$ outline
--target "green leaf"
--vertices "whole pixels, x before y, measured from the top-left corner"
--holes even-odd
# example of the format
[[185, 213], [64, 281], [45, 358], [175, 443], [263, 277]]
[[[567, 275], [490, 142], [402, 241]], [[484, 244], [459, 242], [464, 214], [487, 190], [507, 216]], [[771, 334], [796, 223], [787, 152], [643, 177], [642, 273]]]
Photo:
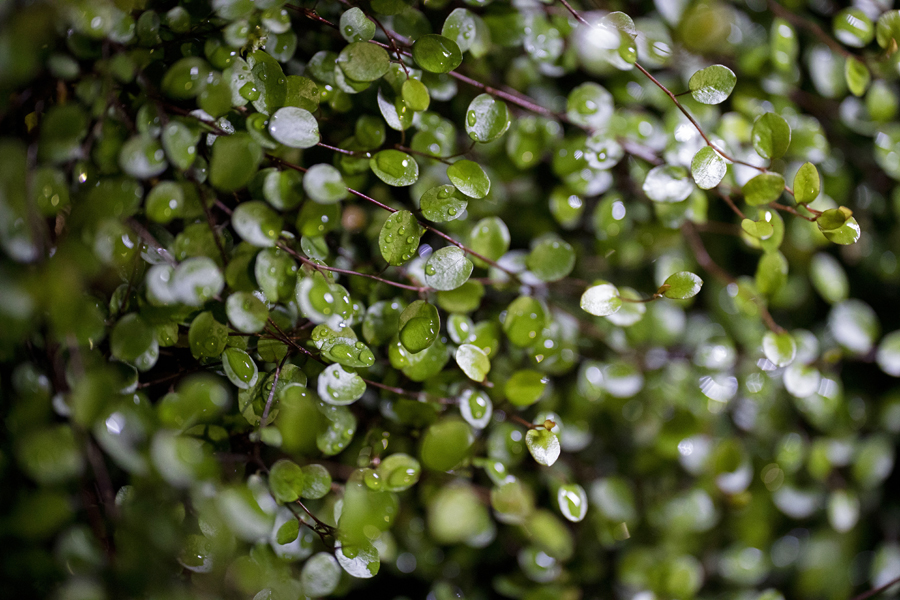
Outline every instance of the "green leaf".
[[538, 242], [532, 249], [526, 259], [526, 266], [540, 280], [550, 282], [561, 280], [569, 275], [574, 267], [576, 259], [574, 248], [566, 242], [551, 234]]
[[793, 337], [789, 333], [785, 332], [778, 333], [770, 331], [763, 336], [763, 348], [766, 358], [778, 367], [786, 367], [792, 363], [796, 355], [797, 347]]
[[159, 141], [146, 134], [141, 134], [132, 137], [121, 146], [118, 163], [123, 172], [131, 176], [140, 179], [145, 179], [158, 176], [164, 172], [168, 166], [163, 148]]
[[618, 289], [614, 285], [607, 283], [601, 283], [588, 288], [582, 295], [580, 301], [581, 308], [590, 314], [603, 317], [615, 313], [621, 308], [623, 303], [619, 295]]
[[683, 167], [670, 165], [660, 165], [650, 170], [646, 176], [642, 188], [647, 197], [656, 202], [681, 202], [688, 198], [693, 190], [694, 186], [687, 172]]
[[791, 140], [791, 129], [786, 120], [776, 113], [768, 112], [758, 118], [754, 123], [751, 133], [751, 140], [755, 150], [761, 157], [774, 160], [783, 156], [789, 147]]
[[800, 168], [795, 176], [793, 183], [793, 190], [795, 199], [798, 204], [807, 204], [813, 201], [819, 196], [821, 185], [819, 172], [812, 163], [806, 162]]
[[542, 428], [530, 429], [526, 434], [525, 438], [527, 447], [534, 460], [539, 464], [545, 466], [552, 466], [560, 456], [561, 447], [557, 435]]
[[413, 58], [422, 69], [434, 73], [447, 73], [457, 68], [462, 63], [462, 56], [459, 46], [453, 41], [443, 36], [435, 34], [429, 34], [419, 37], [414, 43], [412, 49]]
[[772, 296], [776, 294], [783, 288], [787, 281], [788, 265], [786, 258], [778, 251], [765, 253], [761, 258], [758, 264], [755, 279], [757, 290], [762, 294], [768, 296]]
[[417, 112], [427, 110], [430, 104], [430, 95], [427, 86], [417, 79], [410, 78], [403, 82], [401, 90], [401, 96], [409, 108]]
[[335, 555], [341, 567], [352, 577], [364, 579], [374, 577], [380, 569], [380, 557], [378, 549], [368, 541], [363, 542], [343, 543], [336, 547]]
[[871, 81], [871, 74], [867, 66], [859, 60], [852, 56], [845, 59], [845, 77], [849, 90], [857, 97], [864, 95]]
[[247, 185], [256, 173], [263, 156], [262, 147], [246, 133], [236, 133], [229, 136], [218, 137], [213, 145], [209, 174], [209, 180], [212, 185], [221, 191], [228, 192], [236, 191]]
[[383, 459], [379, 464], [376, 471], [384, 486], [384, 491], [397, 493], [407, 490], [418, 482], [421, 472], [421, 464], [413, 457], [404, 453], [395, 453]]
[[474, 14], [465, 8], [455, 8], [447, 17], [444, 21], [441, 31], [442, 36], [455, 42], [462, 53], [468, 51], [477, 38], [477, 26]]
[[490, 423], [493, 411], [493, 405], [489, 396], [483, 391], [477, 390], [465, 389], [461, 395], [459, 400], [460, 412], [466, 422], [476, 429], [485, 429]]
[[437, 290], [447, 291], [455, 289], [464, 284], [471, 275], [474, 267], [473, 263], [469, 260], [465, 251], [455, 246], [447, 246], [436, 251], [427, 260], [424, 269], [426, 285]]
[[377, 45], [366, 42], [355, 42], [346, 46], [339, 54], [337, 60], [337, 65], [348, 78], [356, 82], [372, 82], [381, 78], [389, 71], [390, 61], [387, 51]]
[[712, 65], [694, 73], [689, 81], [689, 88], [694, 99], [703, 104], [712, 105], [719, 104], [725, 101], [734, 89], [737, 79], [733, 71], [722, 65]]
[[[491, 260], [497, 260], [506, 253], [510, 245], [510, 233], [505, 223], [498, 217], [487, 217], [477, 222], [470, 233], [468, 247], [479, 254]], [[488, 266], [480, 259], [475, 257], [475, 264], [481, 267]]]
[[433, 344], [437, 338], [440, 330], [440, 317], [436, 307], [422, 300], [417, 300], [409, 305], [401, 314], [399, 320], [399, 338], [401, 343], [409, 352], [418, 353], [424, 350]]
[[456, 162], [447, 168], [447, 175], [453, 185], [461, 192], [469, 197], [479, 199], [484, 198], [489, 193], [491, 184], [490, 180], [482, 168], [478, 163], [468, 160], [463, 159]]
[[379, 179], [391, 186], [400, 187], [410, 186], [418, 180], [419, 174], [419, 166], [413, 157], [406, 153], [398, 150], [388, 149], [376, 153], [369, 162], [371, 169]]
[[179, 169], [186, 170], [190, 168], [197, 156], [197, 144], [199, 140], [199, 132], [190, 128], [182, 122], [173, 120], [164, 127], [160, 138], [167, 157], [172, 164]]
[[420, 207], [425, 218], [434, 222], [444, 222], [456, 220], [462, 216], [468, 205], [468, 198], [462, 194], [452, 185], [442, 185], [430, 189], [420, 198]]
[[875, 36], [875, 29], [872, 22], [862, 9], [855, 7], [841, 9], [832, 20], [834, 36], [845, 45], [857, 48], [862, 48], [869, 44]]
[[856, 243], [859, 239], [861, 234], [860, 226], [854, 217], [850, 217], [842, 226], [836, 229], [823, 231], [824, 236], [833, 243], [841, 245], [848, 245]]
[[614, 111], [614, 101], [611, 93], [597, 83], [587, 82], [576, 87], [568, 94], [566, 115], [569, 120], [578, 125], [593, 129], [606, 129]]
[[847, 299], [849, 295], [849, 284], [847, 275], [839, 262], [832, 255], [821, 252], [813, 255], [810, 264], [809, 274], [811, 282], [816, 290], [825, 301], [834, 304]]
[[278, 530], [276, 534], [276, 542], [281, 545], [289, 544], [295, 541], [299, 536], [299, 520], [295, 518], [291, 518], [282, 525]]
[[588, 505], [588, 500], [587, 495], [583, 487], [577, 484], [565, 484], [560, 486], [557, 492], [557, 503], [561, 513], [568, 520], [572, 522], [579, 522], [583, 520], [587, 513]]
[[683, 271], [672, 274], [668, 277], [660, 288], [660, 292], [667, 298], [674, 299], [688, 299], [698, 294], [703, 284], [702, 279], [695, 274], [687, 271]]
[[542, 373], [534, 370], [527, 369], [514, 372], [506, 381], [504, 387], [505, 394], [510, 403], [518, 407], [525, 407], [530, 406], [537, 402], [543, 394], [546, 388], [548, 380]]
[[455, 357], [457, 363], [466, 376], [474, 381], [479, 382], [484, 380], [491, 367], [488, 357], [482, 349], [472, 344], [462, 344], [457, 349]]
[[894, 377], [900, 377], [900, 331], [895, 331], [884, 336], [878, 347], [875, 358], [876, 362], [883, 372]]
[[695, 155], [692, 160], [691, 167], [692, 175], [697, 186], [702, 189], [711, 189], [717, 186], [721, 181], [725, 175], [727, 170], [727, 165], [724, 159], [710, 146], [704, 146]]
[[403, 131], [407, 129], [412, 125], [415, 111], [409, 107], [401, 97], [393, 98], [385, 95], [380, 88], [377, 97], [377, 101], [379, 108], [381, 114], [388, 126], [397, 131]]
[[179, 60], [170, 67], [162, 79], [161, 88], [166, 95], [176, 100], [186, 100], [195, 97], [200, 94], [210, 73], [210, 66], [204, 59], [197, 57], [186, 57]]
[[430, 426], [426, 431], [422, 439], [420, 454], [422, 465], [429, 469], [437, 471], [448, 471], [454, 468], [467, 456], [475, 438], [471, 428], [466, 422], [452, 418], [447, 418]]
[[637, 59], [636, 29], [633, 20], [625, 13], [616, 11], [608, 13], [594, 27], [599, 32], [594, 43], [597, 47], [610, 51], [605, 54], [605, 58], [616, 68], [620, 70], [631, 70]]
[[366, 390], [366, 384], [360, 376], [354, 371], [345, 369], [339, 364], [334, 364], [329, 366], [318, 376], [317, 391], [320, 398], [327, 403], [335, 405], [349, 405], [362, 397]]
[[894, 44], [893, 48], [897, 48], [898, 41], [900, 41], [900, 10], [888, 10], [880, 15], [876, 23], [875, 32], [876, 40], [881, 48], [888, 49]]
[[208, 257], [202, 256], [190, 258], [182, 262], [175, 270], [171, 277], [170, 288], [172, 295], [179, 301], [190, 306], [200, 306], [221, 292], [225, 282], [219, 267]]
[[332, 479], [328, 470], [323, 466], [319, 464], [309, 464], [302, 467], [301, 470], [303, 475], [302, 484], [299, 490], [300, 497], [307, 499], [320, 499], [324, 497], [331, 491], [332, 483]]
[[113, 328], [110, 335], [110, 349], [113, 357], [124, 362], [134, 364], [136, 360], [156, 346], [158, 351], [157, 341], [153, 328], [149, 325], [136, 313], [131, 313], [122, 317]]
[[742, 190], [745, 200], [749, 205], [756, 206], [770, 203], [778, 199], [784, 191], [785, 185], [784, 178], [780, 173], [768, 172], [759, 174], [751, 179], [743, 186]]
[[245, 292], [235, 292], [229, 296], [226, 302], [226, 312], [231, 323], [239, 331], [245, 333], [255, 333], [261, 331], [266, 325], [268, 318], [268, 310], [265, 304], [251, 293]]
[[470, 138], [481, 143], [486, 143], [499, 138], [510, 128], [511, 120], [507, 106], [503, 101], [495, 100], [490, 94], [481, 94], [472, 100], [466, 112], [466, 131]]
[[843, 226], [848, 220], [852, 216], [852, 212], [847, 207], [841, 207], [827, 210], [817, 217], [816, 223], [821, 232], [835, 230]]
[[763, 220], [755, 221], [746, 218], [741, 221], [741, 228], [751, 236], [758, 239], [763, 240], [770, 238], [774, 232], [774, 228], [772, 224]]
[[260, 112], [267, 115], [284, 106], [287, 95], [287, 81], [279, 62], [269, 54], [261, 50], [257, 50], [247, 55], [247, 63], [251, 70], [253, 78], [252, 82], [258, 94], [257, 98], [252, 101], [254, 107]]
[[357, 7], [353, 7], [343, 13], [340, 18], [339, 27], [341, 34], [347, 42], [367, 42], [373, 38], [376, 32], [376, 25], [373, 21], [366, 17], [363, 11]]
[[233, 384], [240, 389], [249, 389], [256, 385], [258, 378], [258, 368], [256, 364], [246, 352], [237, 348], [227, 348], [222, 355], [222, 365], [226, 375]]
[[539, 335], [546, 324], [547, 316], [544, 308], [540, 301], [528, 296], [520, 296], [508, 306], [506, 316], [503, 322], [503, 329], [510, 341], [515, 345], [521, 347], [529, 347], [538, 341]]
[[309, 597], [316, 598], [329, 596], [337, 587], [340, 580], [341, 568], [336, 558], [327, 552], [319, 552], [308, 559], [304, 564], [300, 574], [300, 581], [304, 595]]
[[191, 352], [196, 357], [219, 357], [225, 349], [228, 339], [228, 329], [216, 320], [211, 311], [206, 311], [199, 314], [191, 323], [188, 336]]
[[234, 210], [232, 216], [232, 226], [241, 238], [254, 246], [261, 247], [270, 247], [275, 245], [281, 233], [283, 223], [280, 215], [268, 207], [266, 203], [259, 201], [251, 201], [239, 204]]
[[278, 109], [269, 120], [268, 130], [273, 139], [288, 147], [304, 149], [315, 146], [320, 139], [318, 124], [315, 118], [308, 110], [291, 106]]
[[303, 178], [303, 189], [311, 199], [322, 204], [332, 204], [340, 201], [348, 196], [347, 187], [340, 172], [333, 166], [324, 163], [314, 165], [308, 169]]
[[392, 214], [386, 221], [379, 234], [379, 248], [384, 259], [391, 265], [400, 266], [412, 259], [419, 245], [419, 241], [425, 230], [419, 224], [411, 212], [403, 210]]
[[299, 465], [288, 459], [282, 459], [275, 462], [270, 469], [268, 479], [269, 487], [276, 501], [283, 504], [293, 502], [299, 499], [303, 484], [304, 475], [302, 470]]

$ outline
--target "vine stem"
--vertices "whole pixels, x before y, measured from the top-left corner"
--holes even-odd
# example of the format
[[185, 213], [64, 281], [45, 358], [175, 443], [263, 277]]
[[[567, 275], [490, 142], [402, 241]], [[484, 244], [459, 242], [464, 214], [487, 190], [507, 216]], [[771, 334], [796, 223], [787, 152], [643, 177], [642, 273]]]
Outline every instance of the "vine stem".
[[276, 368], [271, 389], [269, 393], [262, 417], [260, 421], [260, 431], [267, 425], [269, 415], [273, 401], [275, 392], [282, 368], [288, 356], [287, 352]]
[[866, 600], [880, 593], [885, 591], [896, 584], [900, 583], [900, 576], [898, 576], [883, 585], [863, 593], [852, 598], [851, 600]]
[[[716, 278], [728, 284], [737, 284], [736, 279], [713, 260], [706, 249], [697, 231], [691, 222], [686, 222], [681, 228], [692, 250], [699, 265]], [[785, 329], [776, 323], [761, 299], [754, 297], [754, 302], [760, 311], [761, 317], [768, 328], [775, 333], [785, 333]]]
[[319, 264], [303, 256], [297, 252], [283, 244], [279, 244], [278, 247], [307, 265], [317, 270], [322, 270], [334, 272], [351, 276], [355, 276], [367, 278], [399, 288], [421, 293], [425, 292], [436, 291], [432, 288], [427, 286], [414, 286], [388, 280], [378, 276]]

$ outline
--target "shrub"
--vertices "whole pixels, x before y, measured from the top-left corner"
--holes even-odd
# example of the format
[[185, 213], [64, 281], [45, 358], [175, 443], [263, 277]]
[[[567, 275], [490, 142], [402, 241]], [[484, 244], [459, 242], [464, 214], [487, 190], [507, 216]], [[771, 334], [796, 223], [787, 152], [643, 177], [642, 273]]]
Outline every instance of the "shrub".
[[0, 328], [4, 561], [0, 586], [3, 597], [289, 599], [349, 595], [444, 598], [845, 598], [900, 576], [894, 458], [900, 423], [900, 333], [897, 325], [900, 128], [897, 121], [900, 12], [879, 1], [837, 10], [829, 3], [611, 2], [602, 10], [560, 2], [370, 0], [362, 3], [267, 0], [64, 0], [6, 3], [0, 10]]

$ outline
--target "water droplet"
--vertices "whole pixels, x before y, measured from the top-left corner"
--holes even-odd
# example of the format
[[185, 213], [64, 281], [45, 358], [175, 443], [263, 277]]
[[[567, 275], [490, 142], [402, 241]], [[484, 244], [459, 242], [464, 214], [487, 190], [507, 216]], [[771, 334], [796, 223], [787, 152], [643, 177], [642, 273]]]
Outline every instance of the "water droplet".
[[477, 121], [477, 117], [475, 111], [468, 111], [467, 116], [467, 123], [470, 127], [474, 127]]
[[406, 238], [407, 243], [412, 243], [415, 241], [415, 237], [414, 236], [410, 236]]
[[427, 275], [432, 276], [436, 274], [436, 270], [434, 266], [432, 265], [427, 265], [425, 269], [426, 276]]
[[450, 207], [447, 212], [448, 212], [449, 215], [453, 216], [457, 214], [457, 209], [453, 207]]

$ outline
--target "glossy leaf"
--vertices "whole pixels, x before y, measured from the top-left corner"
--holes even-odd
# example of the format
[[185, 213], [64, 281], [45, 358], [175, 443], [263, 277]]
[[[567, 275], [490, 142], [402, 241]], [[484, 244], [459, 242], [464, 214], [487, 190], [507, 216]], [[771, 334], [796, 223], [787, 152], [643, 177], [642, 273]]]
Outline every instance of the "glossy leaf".
[[302, 108], [292, 107], [283, 107], [274, 112], [269, 121], [268, 130], [270, 134], [276, 141], [293, 148], [309, 148], [315, 146], [320, 140], [318, 124], [314, 116], [308, 111]]
[[667, 298], [674, 299], [685, 299], [690, 298], [698, 294], [704, 282], [696, 275], [690, 272], [684, 271], [673, 274], [668, 277], [660, 288], [660, 292]]
[[455, 357], [457, 363], [466, 376], [474, 381], [479, 382], [484, 380], [491, 367], [489, 359], [482, 349], [472, 344], [463, 344], [457, 348]]
[[459, 46], [453, 41], [443, 36], [434, 34], [430, 34], [419, 37], [414, 43], [412, 49], [413, 58], [422, 69], [434, 73], [447, 73], [457, 68], [462, 63], [462, 56]]
[[727, 169], [727, 165], [722, 157], [710, 146], [704, 146], [695, 154], [691, 164], [691, 171], [695, 182], [700, 189], [711, 189], [717, 186], [725, 176]]
[[557, 435], [542, 428], [528, 430], [525, 438], [527, 447], [532, 456], [537, 463], [544, 466], [552, 466], [560, 456], [561, 450], [560, 443]]
[[433, 305], [421, 300], [417, 300], [409, 305], [401, 314], [399, 318], [399, 335], [400, 341], [409, 352], [418, 353], [432, 345], [437, 338], [440, 328], [440, 317], [438, 311]]
[[370, 160], [370, 167], [377, 177], [389, 185], [399, 187], [409, 186], [416, 182], [419, 176], [419, 167], [415, 159], [407, 153], [396, 150], [390, 149], [377, 152]]
[[424, 218], [434, 222], [442, 222], [451, 221], [462, 217], [468, 204], [468, 198], [461, 193], [452, 185], [444, 185], [432, 188], [425, 193], [420, 200], [420, 205]]
[[509, 128], [511, 121], [507, 105], [503, 101], [497, 100], [488, 94], [481, 94], [471, 101], [466, 112], [465, 126], [469, 137], [477, 142], [486, 143], [501, 137]]
[[735, 87], [737, 79], [733, 71], [722, 65], [712, 65], [696, 72], [690, 77], [689, 86], [692, 97], [697, 101], [703, 104], [713, 105], [722, 103], [727, 99]]
[[754, 148], [761, 157], [768, 159], [777, 159], [784, 155], [791, 143], [791, 128], [783, 117], [775, 113], [768, 112], [758, 118], [754, 123], [751, 134], [752, 143]]
[[469, 197], [478, 199], [483, 198], [489, 193], [491, 183], [487, 175], [479, 164], [472, 161], [463, 159], [456, 162], [447, 168], [447, 175], [453, 185], [461, 192]]
[[390, 216], [380, 231], [378, 243], [383, 258], [391, 265], [399, 266], [412, 259], [419, 245], [419, 241], [424, 231], [410, 211], [398, 211]]
[[819, 196], [821, 185], [819, 172], [813, 164], [807, 162], [802, 165], [795, 176], [793, 183], [793, 190], [795, 199], [798, 204], [807, 204], [813, 201]]
[[786, 367], [792, 363], [796, 355], [797, 349], [796, 344], [792, 336], [786, 332], [782, 332], [778, 333], [770, 331], [763, 336], [763, 348], [766, 358], [770, 361], [777, 367]]
[[770, 203], [778, 199], [784, 191], [785, 182], [783, 176], [777, 173], [769, 172], [757, 175], [751, 179], [743, 186], [742, 190], [746, 202], [753, 206], [757, 206]]
[[601, 283], [588, 288], [581, 296], [580, 304], [581, 308], [590, 314], [597, 316], [607, 316], [616, 312], [621, 308], [623, 303], [619, 295], [618, 289], [614, 285], [607, 283]]
[[642, 188], [647, 197], [656, 202], [681, 202], [688, 198], [694, 188], [693, 184], [687, 172], [683, 167], [668, 165], [661, 165], [650, 170], [644, 180]]
[[436, 251], [427, 260], [424, 269], [426, 285], [437, 290], [446, 291], [456, 289], [465, 283], [471, 275], [474, 268], [465, 251], [455, 246], [447, 246]]

